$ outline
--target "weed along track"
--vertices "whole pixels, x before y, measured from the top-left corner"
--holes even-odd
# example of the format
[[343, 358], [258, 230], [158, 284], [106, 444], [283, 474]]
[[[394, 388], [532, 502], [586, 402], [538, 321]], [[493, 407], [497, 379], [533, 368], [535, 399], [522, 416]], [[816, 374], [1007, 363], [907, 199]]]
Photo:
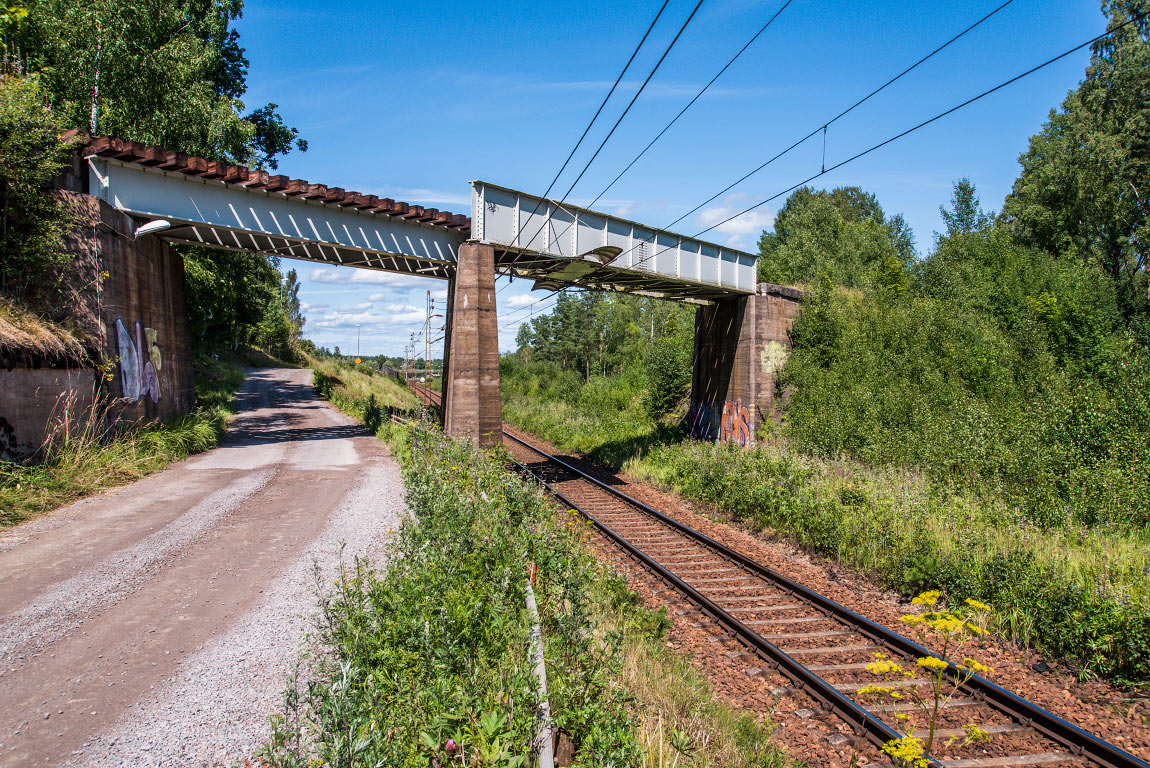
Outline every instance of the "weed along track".
[[[642, 587], [689, 621], [687, 643], [719, 677], [715, 687], [751, 710], [771, 714], [786, 730], [786, 741], [801, 744], [809, 764], [822, 763], [834, 753], [844, 765], [852, 750], [873, 763], [891, 763], [881, 746], [908, 735], [929, 739], [929, 730], [913, 700], [929, 699], [937, 681], [944, 691], [934, 723], [936, 764], [957, 768], [1058, 765], [1148, 766], [1144, 761], [970, 671], [978, 666], [964, 659], [965, 669], [941, 660], [924, 647], [674, 519], [518, 437], [505, 432], [505, 443], [519, 470], [537, 479], [558, 499], [593, 522], [607, 555], [628, 575], [638, 575]], [[440, 394], [414, 384], [414, 391], [429, 404], [439, 405]], [[899, 665], [897, 674], [876, 675], [875, 664]], [[977, 738], [972, 738], [971, 724], [978, 726]], [[944, 751], [938, 745], [954, 740]], [[932, 665], [940, 665], [932, 678]]]
[[[972, 660], [964, 667], [941, 661], [934, 654], [903, 635], [875, 623], [644, 504], [515, 436], [506, 435], [506, 443], [520, 470], [536, 478], [563, 503], [585, 515], [611, 544], [692, 604], [744, 652], [727, 652], [727, 657], [744, 656], [750, 667], [743, 673], [773, 677], [779, 675], [812, 700], [815, 708], [833, 713], [854, 734], [878, 747], [908, 735], [928, 740], [927, 722], [904, 722], [937, 688], [945, 690], [938, 698], [934, 755], [943, 752], [937, 746], [951, 740], [939, 764], [953, 768], [1047, 765], [1101, 765], [1116, 768], [1148, 768], [1145, 762], [970, 671], [980, 667]], [[895, 668], [898, 674], [879, 676], [874, 667], [877, 658]], [[881, 761], [888, 759], [858, 743], [859, 750]], [[852, 737], [832, 734], [831, 744], [842, 744]]]

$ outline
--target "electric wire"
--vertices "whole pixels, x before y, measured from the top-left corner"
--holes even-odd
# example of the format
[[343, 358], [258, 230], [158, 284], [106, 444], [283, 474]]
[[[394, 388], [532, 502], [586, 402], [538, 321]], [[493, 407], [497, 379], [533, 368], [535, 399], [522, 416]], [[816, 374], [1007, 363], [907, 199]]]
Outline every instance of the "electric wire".
[[[609, 90], [590, 121], [558, 171], [548, 186], [547, 190], [542, 197], [546, 198], [563, 173], [614, 93], [666, 8], [670, 0], [665, 0]], [[528, 224], [538, 210], [539, 202], [527, 220]], [[516, 232], [516, 240], [520, 233]]]
[[[861, 98], [783, 150], [665, 226], [664, 231], [675, 225], [767, 167], [819, 133], [823, 133], [825, 142], [826, 131], [828, 127], [877, 95], [988, 20], [1014, 2], [1014, 0], [1006, 0], [1002, 3]], [[789, 4], [788, 0], [755, 35], [647, 146], [631, 162], [612, 182], [605, 187], [587, 207], [591, 207], [612, 187], [703, 93], [757, 38]], [[566, 229], [557, 236], [561, 238], [572, 225], [568, 224]], [[822, 168], [825, 172], [825, 143]], [[500, 291], [510, 285], [510, 278]], [[612, 260], [607, 266], [620, 258], [621, 254]], [[512, 259], [512, 264], [518, 259]]]
[[[1002, 89], [1061, 60], [1098, 41], [1142, 20], [1149, 15], [1145, 13], [1134, 17], [1019, 74], [903, 131], [849, 157], [743, 210], [696, 233], [693, 238], [713, 230], [803, 186], [820, 177], [872, 153], [888, 145]], [[672, 248], [668, 247], [653, 253], [631, 267], [639, 266]], [[550, 295], [537, 300], [535, 304], [549, 299], [559, 291], [554, 291]]]
[[[632, 98], [575, 179], [557, 204], [561, 206], [591, 166], [659, 69], [695, 16], [705, 0], [698, 0], [691, 12]], [[547, 226], [548, 218], [543, 223], [527, 241], [529, 245]], [[518, 260], [518, 255], [511, 260], [511, 266]]]

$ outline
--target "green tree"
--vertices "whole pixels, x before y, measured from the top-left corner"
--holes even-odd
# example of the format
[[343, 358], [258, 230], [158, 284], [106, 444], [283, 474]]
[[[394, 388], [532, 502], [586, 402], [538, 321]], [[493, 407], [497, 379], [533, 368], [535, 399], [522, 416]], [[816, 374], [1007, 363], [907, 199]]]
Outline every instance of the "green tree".
[[0, 293], [20, 301], [36, 298], [51, 300], [51, 282], [60, 278], [60, 267], [69, 260], [62, 247], [69, 220], [57, 199], [47, 191], [53, 177], [63, 166], [66, 148], [58, 141], [59, 125], [56, 115], [45, 105], [45, 95], [38, 76], [26, 77], [0, 73], [0, 255]]
[[955, 183], [950, 209], [940, 206], [939, 210], [947, 229], [946, 235], [951, 237], [961, 234], [970, 234], [984, 231], [993, 223], [993, 215], [983, 211], [980, 206], [976, 188], [969, 178], [965, 177]]
[[1150, 0], [1104, 0], [1103, 7], [1112, 30], [1137, 18], [1141, 19], [1096, 42], [1083, 80], [1050, 115], [1041, 132], [1031, 138], [1028, 150], [1020, 157], [1021, 173], [1003, 207], [1003, 218], [1020, 239], [1052, 254], [1080, 259], [1103, 270], [1113, 281], [1126, 317], [1146, 313], [1146, 272], [1150, 246], [1150, 19]]
[[276, 157], [296, 148], [306, 151], [306, 143], [284, 124], [273, 103], [245, 115], [241, 97], [245, 93], [248, 62], [232, 24], [242, 14], [242, 0], [31, 0], [22, 23], [4, 28], [3, 45], [8, 52], [18, 52], [24, 67], [41, 74], [53, 109], [64, 125], [239, 164], [276, 167]]
[[887, 218], [874, 195], [855, 187], [844, 187], [829, 191], [803, 187], [792, 194], [777, 214], [773, 232], [765, 232], [760, 240], [759, 278], [767, 281], [788, 284], [813, 282], [824, 274], [837, 284], [855, 286], [869, 285], [880, 271], [891, 272], [885, 265], [892, 259], [905, 266], [914, 258], [914, 235], [900, 214]]

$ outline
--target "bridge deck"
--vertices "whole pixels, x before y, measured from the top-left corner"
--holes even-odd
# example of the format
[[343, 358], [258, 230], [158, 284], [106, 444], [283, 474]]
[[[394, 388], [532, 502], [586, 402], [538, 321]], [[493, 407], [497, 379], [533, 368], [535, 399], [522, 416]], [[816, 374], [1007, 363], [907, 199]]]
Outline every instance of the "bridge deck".
[[756, 256], [684, 237], [597, 212], [555, 203], [482, 182], [472, 182], [475, 218], [309, 182], [108, 137], [82, 137], [78, 150], [86, 165], [87, 191], [140, 220], [166, 219], [172, 226], [158, 233], [164, 240], [341, 265], [441, 278], [453, 275], [459, 246], [471, 238], [493, 244], [496, 250], [496, 271], [534, 279], [536, 288], [557, 288], [567, 285], [706, 303], [728, 296], [754, 292]]

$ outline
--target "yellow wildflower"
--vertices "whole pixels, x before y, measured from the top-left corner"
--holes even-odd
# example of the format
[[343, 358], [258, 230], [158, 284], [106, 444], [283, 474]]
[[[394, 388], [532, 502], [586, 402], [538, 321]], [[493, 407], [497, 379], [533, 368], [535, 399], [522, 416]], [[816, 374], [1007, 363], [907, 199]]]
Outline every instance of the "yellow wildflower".
[[963, 668], [968, 670], [977, 674], [994, 674], [994, 668], [988, 665], [983, 664], [976, 660], [970, 657], [966, 657], [963, 661]]
[[943, 660], [933, 656], [921, 657], [916, 660], [916, 665], [921, 668], [933, 671], [939, 671], [947, 669], [949, 665]]
[[965, 604], [976, 610], [983, 611], [990, 611], [991, 607], [986, 604], [971, 598], [965, 600]]
[[967, 630], [977, 635], [987, 635], [987, 630], [981, 627], [971, 623], [967, 622], [965, 626]]
[[933, 590], [924, 592], [912, 599], [911, 604], [927, 606], [932, 606], [936, 605], [940, 597], [940, 592], [937, 590]]
[[963, 727], [968, 743], [982, 741], [989, 741], [989, 736], [987, 732], [982, 729], [977, 725], [973, 723], [967, 723]]
[[891, 756], [895, 761], [918, 768], [925, 768], [929, 763], [925, 756], [924, 746], [922, 740], [913, 736], [908, 736], [885, 743], [882, 751]]
[[943, 632], [949, 634], [956, 634], [962, 631], [967, 624], [953, 615], [945, 614], [940, 615], [928, 616], [924, 619], [926, 624], [936, 631]]
[[866, 664], [866, 670], [871, 673], [878, 675], [884, 675], [903, 671], [900, 665], [884, 657], [885, 658]]
[[922, 616], [915, 614], [908, 614], [900, 617], [900, 621], [904, 623], [910, 624], [915, 623], [922, 623], [924, 620]]
[[893, 694], [894, 690], [891, 686], [875, 685], [866, 685], [858, 690], [858, 695], [881, 694]]

